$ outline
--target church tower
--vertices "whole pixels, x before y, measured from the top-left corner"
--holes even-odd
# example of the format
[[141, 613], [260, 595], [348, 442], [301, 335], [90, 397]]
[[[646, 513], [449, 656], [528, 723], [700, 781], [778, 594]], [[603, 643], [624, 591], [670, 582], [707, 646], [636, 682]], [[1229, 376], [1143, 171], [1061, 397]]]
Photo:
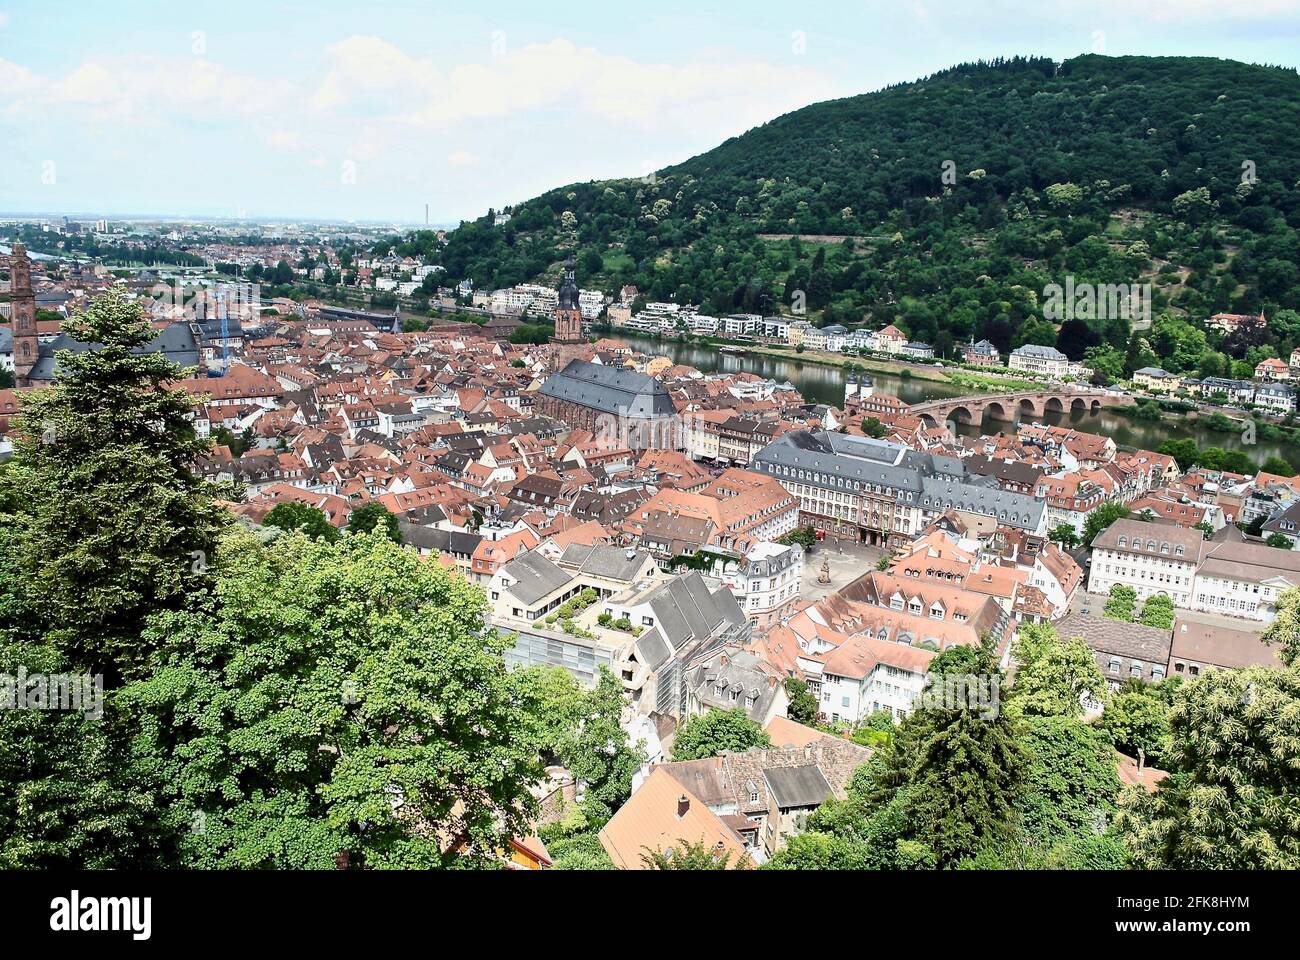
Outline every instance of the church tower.
[[582, 332], [582, 317], [579, 302], [579, 291], [576, 282], [576, 265], [571, 255], [565, 262], [563, 278], [558, 291], [558, 304], [554, 313], [554, 324], [555, 332], [550, 342], [557, 346], [557, 369], [563, 369], [572, 359], [579, 359], [585, 351], [586, 341]]
[[11, 307], [15, 384], [19, 387], [31, 386], [28, 377], [39, 357], [39, 351], [36, 322], [35, 297], [31, 284], [31, 264], [23, 244], [15, 242], [10, 260], [11, 294]]

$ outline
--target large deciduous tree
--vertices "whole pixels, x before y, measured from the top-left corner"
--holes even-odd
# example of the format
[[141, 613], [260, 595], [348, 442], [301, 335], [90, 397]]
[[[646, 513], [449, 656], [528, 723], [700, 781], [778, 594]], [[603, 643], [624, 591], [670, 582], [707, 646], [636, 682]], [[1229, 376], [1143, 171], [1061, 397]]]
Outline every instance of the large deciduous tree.
[[743, 708], [735, 708], [727, 710], [711, 709], [688, 719], [677, 732], [673, 745], [673, 757], [675, 761], [700, 759], [716, 756], [723, 751], [744, 751], [753, 747], [766, 747], [771, 745], [770, 737], [757, 723], [748, 717]]
[[226, 539], [215, 559], [217, 579], [213, 596], [193, 609], [155, 617], [148, 634], [159, 650], [152, 675], [122, 691], [123, 704], [138, 724], [137, 766], [154, 774], [169, 801], [161, 814], [183, 831], [182, 862], [199, 867], [330, 868], [342, 854], [353, 867], [431, 867], [489, 862], [507, 834], [524, 829], [531, 804], [528, 787], [540, 775], [536, 747], [501, 656], [508, 642], [484, 628], [484, 596], [464, 580], [377, 534], [349, 536], [334, 544], [289, 533], [266, 546], [243, 534]]
[[1107, 684], [1097, 665], [1092, 652], [1080, 638], [1062, 640], [1050, 625], [1026, 625], [1022, 627], [1012, 652], [1018, 665], [1011, 692], [1005, 699], [1005, 708], [1015, 717], [1027, 715], [1078, 717], [1084, 712], [1083, 697], [1100, 702], [1106, 697]]

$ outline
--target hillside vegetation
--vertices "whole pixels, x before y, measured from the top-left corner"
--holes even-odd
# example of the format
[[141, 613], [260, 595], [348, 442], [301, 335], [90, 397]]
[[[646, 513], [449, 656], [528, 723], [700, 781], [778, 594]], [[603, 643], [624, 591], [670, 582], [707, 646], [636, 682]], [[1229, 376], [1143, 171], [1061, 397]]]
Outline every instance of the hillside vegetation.
[[[480, 290], [532, 280], [553, 281], [564, 254], [577, 254], [580, 282], [608, 290], [635, 283], [644, 299], [699, 303], [706, 312], [787, 312], [803, 290], [812, 322], [881, 325], [890, 321], [942, 350], [973, 335], [1006, 349], [1027, 342], [1050, 343], [1116, 377], [1148, 361], [1203, 375], [1232, 374], [1268, 355], [1287, 355], [1300, 339], [1300, 77], [1292, 70], [1204, 58], [1089, 57], [1059, 63], [1037, 57], [961, 65], [922, 80], [794, 111], [650, 178], [573, 184], [520, 204], [502, 228], [490, 216], [460, 225], [440, 251], [432, 233], [414, 233], [395, 246], [404, 253], [434, 254], [454, 279], [472, 278]], [[1071, 319], [1061, 327], [1043, 320], [1043, 288], [1069, 276], [1078, 283], [1153, 284], [1156, 324], [1132, 337], [1128, 320]], [[1264, 309], [1270, 330], [1248, 329], [1228, 342], [1202, 328], [1205, 317], [1220, 311], [1255, 314]]]

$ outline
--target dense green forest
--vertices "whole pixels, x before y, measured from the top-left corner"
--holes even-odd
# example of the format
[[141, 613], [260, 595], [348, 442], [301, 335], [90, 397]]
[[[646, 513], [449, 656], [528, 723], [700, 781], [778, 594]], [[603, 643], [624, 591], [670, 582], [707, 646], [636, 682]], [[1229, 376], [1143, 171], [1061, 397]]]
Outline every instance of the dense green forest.
[[[441, 248], [432, 232], [418, 232], [382, 248], [433, 256], [454, 280], [470, 278], [480, 290], [535, 280], [554, 282], [563, 256], [576, 253], [581, 283], [610, 291], [635, 283], [644, 299], [699, 303], [706, 312], [789, 312], [795, 290], [803, 290], [812, 322], [898, 326], [943, 350], [971, 336], [986, 337], [1004, 349], [1028, 342], [1050, 343], [1114, 376], [1157, 358], [1173, 369], [1217, 376], [1300, 345], [1300, 77], [1292, 70], [1204, 58], [1088, 57], [1058, 63], [1041, 57], [960, 65], [923, 80], [797, 110], [652, 177], [568, 185], [516, 206], [507, 224], [494, 228], [492, 214], [460, 225]], [[1043, 288], [1069, 276], [1078, 283], [1153, 284], [1155, 327], [1131, 339], [1128, 320], [1069, 319], [1060, 327], [1043, 318]], [[1256, 314], [1263, 309], [1270, 326], [1225, 340], [1202, 322], [1216, 311]]]

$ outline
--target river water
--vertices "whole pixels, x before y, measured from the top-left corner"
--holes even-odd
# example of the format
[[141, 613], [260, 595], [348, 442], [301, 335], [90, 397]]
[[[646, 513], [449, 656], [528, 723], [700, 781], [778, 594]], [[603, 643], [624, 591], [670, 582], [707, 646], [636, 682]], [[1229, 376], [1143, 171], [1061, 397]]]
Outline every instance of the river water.
[[[616, 331], [607, 335], [625, 342], [638, 352], [670, 356], [674, 362], [694, 367], [704, 372], [749, 372], [765, 378], [792, 383], [808, 401], [842, 406], [846, 373], [842, 368], [789, 358], [758, 354], [739, 356], [721, 352], [710, 346], [629, 335]], [[1286, 444], [1268, 443], [1244, 444], [1239, 432], [1223, 433], [1209, 430], [1192, 420], [1146, 422], [1104, 407], [1097, 414], [1080, 411], [1045, 414], [1046, 423], [1071, 426], [1086, 432], [1111, 436], [1120, 447], [1154, 450], [1167, 439], [1192, 438], [1198, 446], [1245, 450], [1258, 464], [1274, 453], [1291, 461], [1296, 453]], [[932, 380], [903, 377], [895, 373], [870, 371], [877, 390], [895, 395], [909, 404], [971, 394], [970, 388]], [[958, 433], [971, 436], [1011, 429], [1011, 425], [988, 416], [983, 424], [958, 424]]]

